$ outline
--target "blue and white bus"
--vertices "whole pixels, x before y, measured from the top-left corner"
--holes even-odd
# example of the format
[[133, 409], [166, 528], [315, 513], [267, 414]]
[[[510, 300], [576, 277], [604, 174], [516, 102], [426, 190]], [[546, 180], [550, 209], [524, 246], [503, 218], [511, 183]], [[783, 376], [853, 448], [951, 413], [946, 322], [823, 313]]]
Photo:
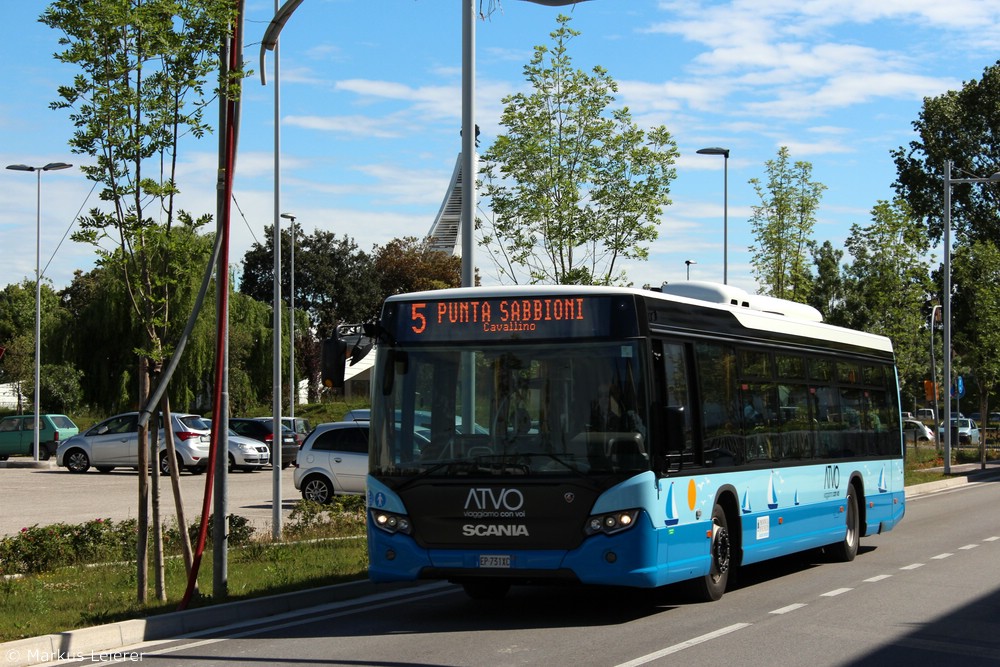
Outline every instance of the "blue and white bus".
[[711, 283], [686, 282], [653, 289], [566, 286], [454, 289], [392, 296], [368, 332], [378, 343], [372, 381], [370, 464], [367, 482], [369, 571], [374, 582], [443, 578], [461, 584], [472, 597], [502, 597], [512, 584], [571, 582], [648, 588], [688, 580], [700, 599], [720, 599], [736, 567], [820, 547], [839, 560], [853, 560], [861, 538], [892, 529], [904, 514], [903, 459], [898, 383], [889, 339], [825, 324], [816, 309]]

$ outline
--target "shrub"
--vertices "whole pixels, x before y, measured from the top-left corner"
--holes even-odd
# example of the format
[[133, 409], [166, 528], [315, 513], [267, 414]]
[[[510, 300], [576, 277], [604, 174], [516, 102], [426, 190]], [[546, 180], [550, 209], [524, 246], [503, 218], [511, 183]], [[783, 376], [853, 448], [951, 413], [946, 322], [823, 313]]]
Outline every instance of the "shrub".
[[337, 496], [332, 499], [330, 504], [322, 504], [312, 501], [300, 500], [293, 509], [290, 515], [287, 531], [290, 536], [296, 538], [326, 536], [356, 535], [365, 531], [365, 501], [363, 496]]
[[[53, 570], [59, 567], [90, 563], [134, 560], [137, 535], [137, 519], [131, 519], [115, 522], [109, 519], [95, 519], [79, 525], [60, 523], [44, 526], [25, 527], [16, 535], [0, 538], [0, 575], [39, 573]], [[229, 517], [229, 540], [231, 546], [242, 546], [251, 542], [254, 531], [248, 519], [231, 513]], [[179, 554], [181, 550], [178, 529], [174, 527], [164, 530], [164, 549], [167, 554]], [[197, 537], [198, 522], [188, 528], [193, 540]], [[209, 541], [211, 540], [212, 516], [209, 520]]]

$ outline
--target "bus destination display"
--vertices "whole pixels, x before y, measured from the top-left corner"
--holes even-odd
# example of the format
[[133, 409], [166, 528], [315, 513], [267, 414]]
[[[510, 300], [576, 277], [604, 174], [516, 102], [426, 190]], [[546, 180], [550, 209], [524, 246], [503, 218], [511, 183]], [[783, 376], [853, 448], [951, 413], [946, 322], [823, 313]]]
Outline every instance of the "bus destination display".
[[603, 296], [545, 296], [528, 298], [478, 298], [418, 301], [394, 304], [398, 309], [396, 319], [396, 338], [400, 341], [431, 341], [506, 338], [543, 338], [584, 337], [609, 335], [611, 327], [611, 299]]

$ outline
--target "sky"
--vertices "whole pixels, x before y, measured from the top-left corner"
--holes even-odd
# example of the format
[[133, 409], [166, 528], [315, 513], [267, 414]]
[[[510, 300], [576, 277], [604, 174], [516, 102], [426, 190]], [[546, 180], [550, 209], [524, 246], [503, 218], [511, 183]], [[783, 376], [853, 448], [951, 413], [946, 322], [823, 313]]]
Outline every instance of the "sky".
[[[923, 99], [959, 89], [1000, 59], [1000, 0], [593, 0], [558, 9], [520, 0], [492, 0], [492, 14], [476, 22], [476, 117], [483, 151], [501, 131], [502, 97], [529, 89], [522, 73], [536, 45], [550, 45], [558, 13], [572, 16], [571, 27], [581, 32], [568, 46], [575, 68], [604, 67], [620, 86], [615, 106], [627, 106], [640, 127], [666, 125], [678, 147], [677, 173], [647, 261], [621, 264], [633, 285], [692, 280], [723, 281], [724, 194], [728, 195], [728, 282], [757, 292], [750, 262], [752, 206], [761, 203], [749, 179], [766, 179], [765, 163], [786, 145], [793, 160], [812, 163], [814, 180], [826, 185], [814, 230], [815, 241], [842, 244], [852, 224], [867, 225], [876, 202], [892, 199], [895, 170], [889, 151], [912, 142]], [[280, 37], [280, 211], [293, 214], [306, 235], [320, 229], [351, 237], [365, 251], [401, 236], [426, 236], [442, 204], [461, 145], [462, 81], [462, 2], [455, 0], [303, 0]], [[70, 284], [74, 271], [93, 268], [95, 248], [69, 240], [78, 212], [99, 204], [79, 166], [91, 158], [69, 151], [73, 128], [67, 110], [51, 110], [58, 86], [70, 83], [76, 70], [55, 60], [59, 34], [36, 21], [47, 4], [36, 0], [6, 0], [0, 120], [0, 161], [3, 165], [69, 162], [75, 168], [41, 174], [41, 207], [37, 206], [37, 174], [0, 170], [0, 287], [34, 278], [37, 241], [45, 279], [57, 290]], [[266, 54], [267, 86], [259, 78], [260, 39], [275, 11], [274, 0], [247, 0], [244, 58], [256, 74], [245, 81], [230, 255], [236, 265], [274, 219], [274, 53]], [[180, 167], [181, 207], [198, 214], [215, 212], [216, 134], [184, 145]], [[475, 261], [486, 285], [498, 282], [490, 256], [477, 247]], [[728, 147], [730, 159], [695, 153], [704, 147]]]

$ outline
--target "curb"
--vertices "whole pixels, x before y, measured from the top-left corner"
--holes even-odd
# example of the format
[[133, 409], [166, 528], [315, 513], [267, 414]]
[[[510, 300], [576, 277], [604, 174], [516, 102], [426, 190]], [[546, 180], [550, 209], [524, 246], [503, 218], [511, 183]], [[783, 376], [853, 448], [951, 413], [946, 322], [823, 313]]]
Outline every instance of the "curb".
[[994, 480], [1000, 477], [1000, 468], [995, 465], [989, 466], [984, 470], [980, 468], [978, 464], [973, 464], [975, 468], [956, 473], [953, 478], [905, 487], [905, 498], [910, 498], [964, 485]]
[[45, 469], [54, 467], [54, 457], [53, 459], [36, 461], [32, 459], [0, 461], [0, 469], [5, 468], [32, 468]]
[[415, 588], [428, 582], [408, 582], [397, 584], [375, 584], [367, 580], [363, 580], [301, 591], [162, 614], [158, 615], [19, 640], [0, 644], [4, 657], [3, 667], [21, 667], [68, 659], [83, 659], [115, 652], [125, 647], [151, 641], [178, 638], [230, 625], [252, 621], [266, 622], [268, 618], [303, 610], [308, 608], [361, 598], [374, 594]]

